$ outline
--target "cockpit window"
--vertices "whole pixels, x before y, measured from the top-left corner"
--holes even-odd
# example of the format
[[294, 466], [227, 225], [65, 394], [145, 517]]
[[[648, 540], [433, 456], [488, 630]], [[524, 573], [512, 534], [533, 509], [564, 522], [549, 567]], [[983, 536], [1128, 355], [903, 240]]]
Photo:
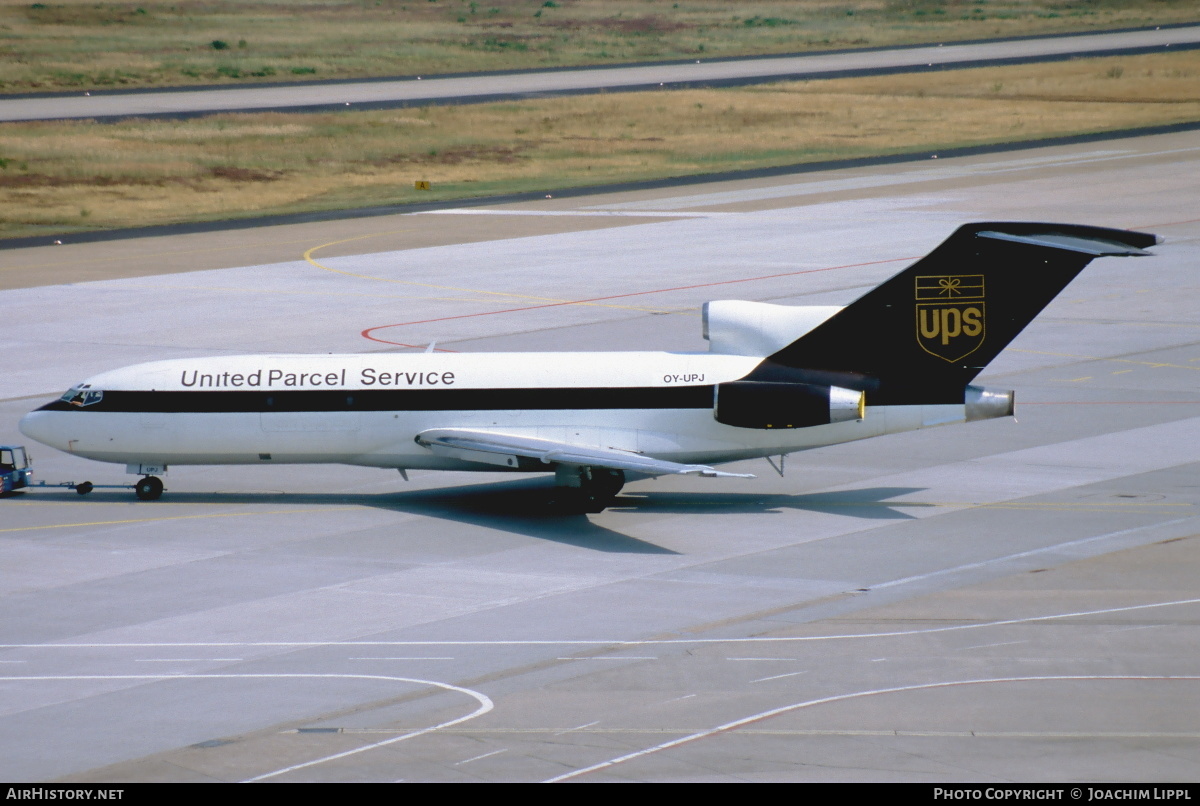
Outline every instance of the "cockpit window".
[[103, 391], [91, 389], [89, 384], [82, 384], [72, 388], [62, 395], [61, 400], [75, 406], [83, 407], [92, 405], [99, 402], [103, 397]]

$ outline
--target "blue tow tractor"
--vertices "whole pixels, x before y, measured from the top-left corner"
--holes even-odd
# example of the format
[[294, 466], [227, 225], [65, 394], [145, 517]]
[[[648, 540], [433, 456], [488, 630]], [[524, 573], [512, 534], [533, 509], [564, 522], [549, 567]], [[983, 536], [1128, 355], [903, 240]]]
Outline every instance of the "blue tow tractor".
[[96, 485], [89, 481], [48, 483], [44, 481], [33, 481], [32, 461], [24, 447], [0, 445], [0, 495], [7, 495], [23, 489], [55, 487], [73, 489], [80, 495], [86, 495], [97, 488], [132, 489], [135, 485]]

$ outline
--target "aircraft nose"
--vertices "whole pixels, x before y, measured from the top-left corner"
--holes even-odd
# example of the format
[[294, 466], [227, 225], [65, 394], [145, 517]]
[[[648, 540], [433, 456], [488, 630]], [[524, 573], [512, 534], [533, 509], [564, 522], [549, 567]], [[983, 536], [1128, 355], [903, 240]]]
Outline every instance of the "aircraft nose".
[[43, 444], [58, 448], [63, 448], [59, 443], [63, 440], [57, 438], [56, 430], [53, 425], [54, 416], [57, 412], [51, 412], [36, 410], [28, 413], [21, 418], [18, 424], [19, 430], [26, 436]]

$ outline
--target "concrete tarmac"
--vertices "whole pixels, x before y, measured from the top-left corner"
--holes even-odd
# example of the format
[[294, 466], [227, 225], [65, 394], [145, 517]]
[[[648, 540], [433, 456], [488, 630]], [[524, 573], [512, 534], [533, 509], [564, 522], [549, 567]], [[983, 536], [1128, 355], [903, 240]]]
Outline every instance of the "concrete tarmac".
[[[1145, 229], [1167, 238], [1151, 258], [1096, 260], [979, 378], [989, 387], [1017, 390], [1018, 418], [939, 428], [790, 455], [782, 478], [761, 460], [729, 466], [759, 478], [637, 480], [601, 515], [558, 517], [543, 510], [548, 478], [466, 473], [396, 473], [351, 467], [172, 468], [162, 501], [138, 503], [129, 490], [40, 490], [0, 500], [0, 777], [10, 781], [599, 781], [603, 780], [1190, 781], [1200, 777], [1200, 587], [1195, 570], [1200, 559], [1200, 286], [1200, 132], [1071, 147], [438, 213], [1, 252], [0, 277], [37, 275], [43, 284], [0, 291], [10, 342], [1, 360], [0, 442], [20, 442], [18, 416], [93, 373], [139, 361], [201, 354], [404, 350], [434, 342], [444, 351], [703, 349], [697, 308], [705, 299], [740, 298], [798, 304], [844, 304], [934, 247], [963, 221], [1054, 220]], [[41, 479], [123, 483], [122, 470], [32, 446]]]

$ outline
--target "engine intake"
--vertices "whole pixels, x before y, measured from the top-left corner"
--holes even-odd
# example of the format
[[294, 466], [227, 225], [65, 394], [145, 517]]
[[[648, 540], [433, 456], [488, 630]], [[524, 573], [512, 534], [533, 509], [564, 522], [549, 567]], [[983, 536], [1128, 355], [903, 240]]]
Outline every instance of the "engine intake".
[[843, 309], [836, 306], [790, 306], [738, 300], [719, 300], [704, 303], [702, 310], [703, 337], [710, 342], [710, 351], [714, 353], [755, 356], [767, 356], [787, 346]]

